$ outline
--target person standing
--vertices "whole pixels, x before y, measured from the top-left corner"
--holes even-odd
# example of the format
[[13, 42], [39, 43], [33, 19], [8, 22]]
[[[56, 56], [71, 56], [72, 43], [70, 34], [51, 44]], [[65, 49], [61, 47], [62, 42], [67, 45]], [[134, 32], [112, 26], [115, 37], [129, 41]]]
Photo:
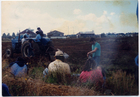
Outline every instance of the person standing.
[[87, 53], [87, 57], [90, 57], [88, 56], [92, 55], [92, 59], [95, 60], [97, 66], [101, 65], [100, 64], [100, 60], [101, 50], [100, 44], [98, 42], [97, 43], [95, 38], [91, 38], [90, 41], [92, 44], [92, 51], [90, 51]]
[[43, 32], [39, 26], [37, 29], [41, 37], [43, 37]]

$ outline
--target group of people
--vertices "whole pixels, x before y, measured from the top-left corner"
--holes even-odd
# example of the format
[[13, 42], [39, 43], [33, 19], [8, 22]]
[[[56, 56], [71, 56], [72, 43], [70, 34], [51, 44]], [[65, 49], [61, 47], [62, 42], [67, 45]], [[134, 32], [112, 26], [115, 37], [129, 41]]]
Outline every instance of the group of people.
[[[34, 56], [33, 49], [34, 51], [33, 46], [33, 40], [31, 39], [28, 38], [30, 38], [29, 33], [27, 30], [26, 32], [23, 36], [23, 37], [21, 41], [22, 45], [27, 39], [29, 39], [29, 46], [28, 53], [28, 57], [30, 57]], [[40, 42], [42, 37], [43, 37], [43, 32], [40, 27], [38, 27], [36, 33], [37, 34], [35, 40], [35, 42]]]
[[[91, 52], [90, 50], [87, 54], [88, 59], [86, 60], [85, 64], [82, 69], [82, 72], [78, 75], [79, 78], [77, 82], [82, 83], [80, 84], [86, 85], [91, 84], [92, 86], [99, 87], [104, 87], [105, 81], [106, 81], [106, 77], [104, 69], [100, 66], [100, 61], [101, 49], [100, 45], [96, 40], [95, 38], [91, 38], [90, 41], [92, 45], [91, 46]], [[43, 72], [43, 76], [47, 78], [48, 76], [52, 78], [54, 78], [54, 81], [55, 79], [57, 83], [62, 82], [62, 81], [69, 82], [72, 74], [71, 73], [70, 67], [69, 64], [64, 62], [65, 59], [64, 52], [60, 50], [59, 50], [55, 52], [55, 60], [49, 64], [47, 68], [45, 68]], [[20, 57], [18, 57], [16, 61], [9, 64], [10, 69], [11, 67], [11, 72], [14, 76], [15, 77], [19, 77], [26, 76], [28, 73], [28, 67], [24, 59]], [[139, 64], [138, 63], [138, 57], [135, 58], [135, 63]], [[64, 79], [61, 77], [65, 77], [65, 80], [61, 80]]]
[[[40, 27], [38, 27], [36, 33], [37, 34], [35, 40], [36, 42], [40, 42], [40, 41], [43, 36], [43, 32]], [[28, 38], [30, 38], [28, 30], [23, 36], [22, 41], [21, 39], [22, 45], [26, 40]]]
[[[103, 86], [105, 82], [106, 77], [105, 76], [104, 70], [101, 68], [100, 63], [101, 48], [99, 43], [93, 38], [91, 38], [90, 41], [92, 44], [91, 50], [92, 48], [92, 50], [87, 53], [87, 56], [88, 58], [84, 65], [81, 73], [79, 77], [78, 82], [86, 84], [88, 84], [90, 83], [95, 85], [99, 87], [99, 86]], [[71, 78], [71, 72], [69, 64], [64, 62], [65, 59], [64, 52], [60, 50], [59, 50], [55, 52], [55, 60], [48, 65], [48, 68], [45, 68], [43, 72], [44, 77], [48, 76], [55, 79], [57, 83], [62, 82], [62, 81], [69, 82]], [[11, 72], [11, 74], [15, 77], [22, 77], [27, 75], [28, 73], [28, 65], [27, 65], [25, 60], [21, 57], [18, 57], [15, 62], [10, 63], [9, 65]]]
[[[104, 86], [106, 78], [105, 73], [103, 68], [101, 68], [100, 63], [101, 48], [99, 43], [97, 42], [96, 42], [95, 38], [91, 38], [90, 41], [92, 44], [91, 50], [92, 48], [92, 50], [87, 53], [87, 56], [88, 58], [84, 65], [78, 81], [81, 83], [94, 83], [92, 84], [96, 83], [97, 87], [98, 86], [100, 82], [100, 85]], [[61, 51], [57, 51], [55, 54], [55, 61], [49, 64], [48, 68], [46, 68], [43, 72], [44, 76], [47, 75], [53, 74], [57, 72], [61, 73], [61, 72], [65, 74], [70, 77], [71, 74], [70, 67], [67, 63], [64, 62], [64, 53]]]
[[[100, 63], [101, 48], [99, 43], [93, 38], [91, 38], [90, 41], [92, 44], [91, 50], [92, 48], [92, 50], [87, 53], [87, 56], [88, 58], [84, 65], [78, 81], [81, 83], [86, 83], [88, 82], [93, 83], [91, 82], [97, 83], [97, 85], [100, 83], [104, 84], [106, 78], [105, 75], [104, 70], [101, 68]], [[58, 80], [58, 82], [62, 80], [61, 79], [60, 77], [62, 77], [61, 75], [66, 76], [64, 77], [68, 77], [65, 79], [69, 79], [67, 80], [68, 82], [71, 76], [71, 72], [69, 64], [65, 63], [64, 61], [65, 59], [63, 51], [59, 50], [55, 52], [55, 60], [49, 64], [47, 68], [44, 69], [43, 73], [44, 77], [49, 75], [50, 76], [53, 78], [53, 77], [57, 77], [58, 78], [54, 78]], [[19, 57], [16, 61], [10, 64], [9, 66], [11, 69], [11, 73], [15, 76], [22, 77], [20, 76], [26, 75], [28, 70], [28, 66], [26, 64], [25, 60], [23, 58]], [[56, 76], [60, 75], [59, 77]]]

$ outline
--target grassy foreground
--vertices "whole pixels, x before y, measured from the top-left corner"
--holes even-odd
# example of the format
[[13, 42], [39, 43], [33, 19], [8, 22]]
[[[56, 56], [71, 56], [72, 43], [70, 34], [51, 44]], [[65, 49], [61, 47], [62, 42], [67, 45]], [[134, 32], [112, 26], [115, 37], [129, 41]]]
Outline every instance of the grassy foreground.
[[[111, 71], [106, 74], [107, 76], [105, 87], [97, 90], [93, 87], [95, 86], [90, 86], [90, 89], [89, 86], [82, 86], [77, 82], [78, 78], [76, 77], [72, 78], [70, 84], [62, 83], [57, 84], [55, 81], [48, 81], [48, 79], [43, 78], [43, 74], [42, 73], [45, 68], [44, 66], [37, 63], [37, 65], [28, 64], [33, 66], [29, 66], [29, 71], [27, 76], [20, 78], [14, 78], [12, 74], [11, 75], [8, 69], [5, 70], [4, 68], [9, 65], [8, 60], [9, 59], [6, 59], [2, 61], [3, 65], [2, 76], [2, 82], [8, 85], [11, 95], [17, 96], [55, 96], [53, 95], [62, 96], [60, 95], [67, 96], [80, 96], [85, 95], [83, 96], [96, 95], [138, 95], [138, 88], [135, 82], [135, 78], [134, 75], [130, 74], [126, 74], [126, 72], [121, 70], [113, 71]], [[74, 73], [79, 73], [78, 69], [76, 72], [71, 72]], [[82, 90], [86, 92], [81, 92]], [[43, 63], [46, 64], [50, 64], [48, 63]], [[75, 91], [73, 89], [74, 87]], [[110, 90], [109, 91], [109, 92], [106, 91]], [[90, 92], [87, 92], [88, 91]]]

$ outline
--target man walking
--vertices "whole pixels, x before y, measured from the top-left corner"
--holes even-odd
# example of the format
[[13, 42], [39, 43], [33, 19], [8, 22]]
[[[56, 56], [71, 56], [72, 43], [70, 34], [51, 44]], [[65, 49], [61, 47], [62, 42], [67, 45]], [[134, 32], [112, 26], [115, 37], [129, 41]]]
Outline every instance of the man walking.
[[97, 66], [101, 65], [100, 64], [100, 60], [101, 50], [100, 44], [98, 42], [97, 43], [95, 38], [91, 38], [90, 41], [92, 44], [92, 51], [90, 51], [87, 53], [87, 57], [89, 57], [89, 55], [92, 55], [92, 59], [95, 60]]

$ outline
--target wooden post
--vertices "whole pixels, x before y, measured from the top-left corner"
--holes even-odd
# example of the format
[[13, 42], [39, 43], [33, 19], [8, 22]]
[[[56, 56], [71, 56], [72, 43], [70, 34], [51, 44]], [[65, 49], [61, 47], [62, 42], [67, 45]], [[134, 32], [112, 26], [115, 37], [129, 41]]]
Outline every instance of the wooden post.
[[20, 29], [19, 32], [18, 43], [20, 40]]

